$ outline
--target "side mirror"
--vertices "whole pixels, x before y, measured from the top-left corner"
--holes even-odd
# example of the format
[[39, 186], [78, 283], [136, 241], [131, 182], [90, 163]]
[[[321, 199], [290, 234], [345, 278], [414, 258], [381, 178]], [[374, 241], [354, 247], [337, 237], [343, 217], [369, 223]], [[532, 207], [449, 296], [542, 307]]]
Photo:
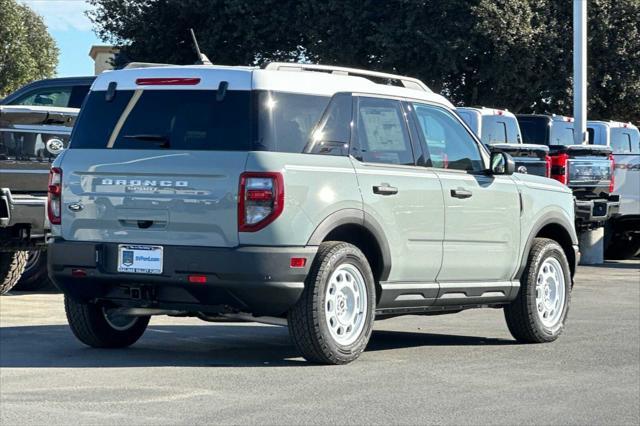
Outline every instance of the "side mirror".
[[490, 170], [491, 174], [498, 175], [512, 175], [515, 171], [515, 163], [513, 159], [509, 154], [502, 152], [493, 152], [491, 155], [490, 166]]

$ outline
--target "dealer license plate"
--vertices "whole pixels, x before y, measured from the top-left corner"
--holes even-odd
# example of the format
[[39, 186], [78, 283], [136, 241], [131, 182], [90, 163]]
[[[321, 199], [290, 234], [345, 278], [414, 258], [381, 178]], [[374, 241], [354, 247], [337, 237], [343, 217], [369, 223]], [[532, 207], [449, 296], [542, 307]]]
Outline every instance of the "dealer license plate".
[[161, 274], [163, 270], [163, 246], [133, 245], [124, 245], [120, 244], [118, 248], [118, 272], [150, 274]]

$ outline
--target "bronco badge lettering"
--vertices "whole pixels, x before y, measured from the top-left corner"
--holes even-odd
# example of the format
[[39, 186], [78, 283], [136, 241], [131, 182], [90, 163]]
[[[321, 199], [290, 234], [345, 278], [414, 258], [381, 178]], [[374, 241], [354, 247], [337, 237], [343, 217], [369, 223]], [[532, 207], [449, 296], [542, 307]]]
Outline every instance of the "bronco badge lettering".
[[189, 185], [188, 181], [152, 180], [128, 179], [102, 179], [101, 184], [104, 185], [112, 185], [152, 187], [188, 187]]

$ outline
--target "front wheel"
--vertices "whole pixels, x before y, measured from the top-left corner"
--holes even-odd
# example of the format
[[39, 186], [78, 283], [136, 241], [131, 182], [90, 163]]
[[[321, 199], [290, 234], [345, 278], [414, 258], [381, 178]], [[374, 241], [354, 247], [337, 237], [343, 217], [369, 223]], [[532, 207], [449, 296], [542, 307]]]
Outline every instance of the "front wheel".
[[120, 314], [116, 308], [110, 308], [96, 304], [79, 302], [65, 295], [65, 309], [68, 322], [72, 331], [77, 338], [86, 345], [98, 348], [120, 348], [130, 346], [140, 338], [146, 329], [150, 319], [150, 316], [130, 316]]
[[375, 313], [375, 286], [371, 269], [365, 256], [356, 246], [342, 242], [326, 242], [321, 244], [305, 284], [305, 289], [300, 299], [289, 313], [288, 319], [290, 334], [294, 343], [307, 361], [325, 364], [345, 364], [357, 359], [366, 346], [371, 335]]
[[539, 343], [555, 341], [564, 329], [569, 307], [571, 292], [571, 278], [569, 265], [565, 253], [556, 241], [544, 238], [536, 238], [533, 243], [521, 281], [520, 291], [516, 299], [504, 309], [506, 319], [509, 330], [515, 339], [524, 343]]

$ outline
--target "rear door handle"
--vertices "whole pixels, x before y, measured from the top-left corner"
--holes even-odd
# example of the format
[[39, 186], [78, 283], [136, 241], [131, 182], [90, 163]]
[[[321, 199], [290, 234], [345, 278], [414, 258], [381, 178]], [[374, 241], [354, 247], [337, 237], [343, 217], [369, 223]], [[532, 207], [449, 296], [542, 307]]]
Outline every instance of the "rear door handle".
[[451, 196], [455, 198], [464, 199], [472, 197], [472, 193], [471, 191], [460, 188], [456, 189], [451, 189]]
[[398, 193], [398, 188], [390, 186], [390, 185], [386, 183], [382, 183], [382, 184], [377, 186], [373, 186], [373, 192], [374, 194], [383, 195], [394, 195]]

